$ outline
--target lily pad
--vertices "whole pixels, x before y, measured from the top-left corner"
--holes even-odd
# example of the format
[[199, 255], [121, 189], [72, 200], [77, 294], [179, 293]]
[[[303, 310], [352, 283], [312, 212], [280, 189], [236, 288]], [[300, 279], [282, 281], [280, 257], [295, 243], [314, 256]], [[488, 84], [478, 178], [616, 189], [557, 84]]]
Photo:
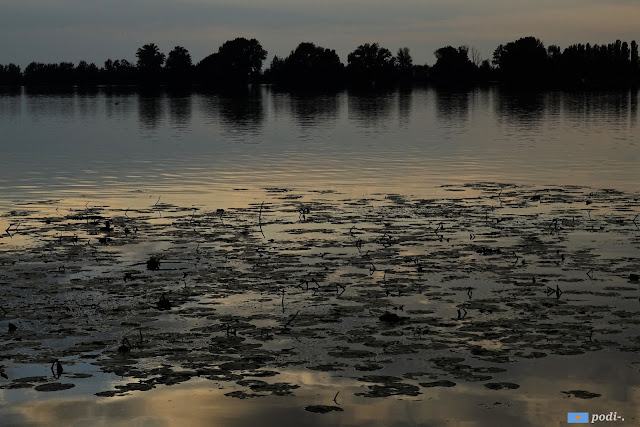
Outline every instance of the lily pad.
[[425, 383], [419, 383], [419, 385], [426, 388], [435, 387], [454, 387], [457, 383], [446, 380], [440, 380], [438, 381], [431, 382]]
[[311, 406], [306, 406], [304, 409], [309, 412], [323, 414], [331, 412], [342, 412], [343, 410], [342, 408], [337, 406], [317, 405], [309, 405]]
[[569, 391], [562, 391], [562, 393], [575, 397], [583, 399], [590, 399], [602, 396], [599, 394], [581, 390], [571, 390]]
[[484, 384], [485, 387], [494, 390], [510, 389], [509, 390], [517, 389], [520, 387], [518, 384], [505, 382], [500, 382], [502, 383], [488, 383]]
[[70, 383], [47, 383], [45, 384], [41, 384], [33, 388], [35, 389], [35, 390], [44, 392], [48, 392], [64, 390], [70, 389], [74, 387], [75, 387], [75, 385]]

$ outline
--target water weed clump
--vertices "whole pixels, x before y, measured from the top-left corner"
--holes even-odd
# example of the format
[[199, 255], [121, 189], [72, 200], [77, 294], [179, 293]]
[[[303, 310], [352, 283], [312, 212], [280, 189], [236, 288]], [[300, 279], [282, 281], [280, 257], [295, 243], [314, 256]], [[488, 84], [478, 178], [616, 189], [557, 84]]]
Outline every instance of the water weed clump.
[[[337, 193], [266, 189], [263, 202], [243, 208], [206, 208], [182, 207], [158, 201], [144, 210], [88, 205], [62, 214], [47, 204], [27, 205], [1, 215], [9, 224], [0, 242], [0, 280], [4, 289], [0, 317], [4, 330], [0, 389], [31, 388], [40, 391], [64, 390], [81, 383], [102, 397], [149, 390], [161, 384], [172, 385], [200, 376], [228, 389], [227, 396], [243, 399], [270, 395], [291, 396], [302, 386], [283, 379], [292, 370], [336, 373], [362, 387], [361, 398], [415, 397], [468, 384], [518, 394], [524, 387], [504, 379], [513, 364], [552, 357], [596, 354], [600, 350], [640, 351], [634, 328], [640, 320], [637, 258], [630, 255], [639, 248], [636, 195], [575, 187], [532, 188], [498, 183], [473, 183], [442, 188], [442, 197], [422, 198], [399, 195], [347, 198]], [[67, 384], [20, 374], [35, 365], [49, 366], [55, 380], [64, 375]], [[320, 403], [303, 407], [313, 413], [342, 412], [336, 398], [332, 405]], [[96, 374], [119, 376], [122, 382], [105, 391]], [[577, 397], [593, 396], [590, 392], [556, 390]], [[140, 337], [133, 345], [127, 337]]]

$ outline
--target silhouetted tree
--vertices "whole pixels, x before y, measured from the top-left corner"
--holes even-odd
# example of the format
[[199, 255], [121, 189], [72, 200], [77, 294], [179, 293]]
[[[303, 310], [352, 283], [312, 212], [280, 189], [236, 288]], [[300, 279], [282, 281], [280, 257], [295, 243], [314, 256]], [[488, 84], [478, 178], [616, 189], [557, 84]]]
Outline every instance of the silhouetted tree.
[[637, 44], [633, 41], [629, 44], [619, 40], [608, 45], [600, 45], [580, 44], [572, 45], [565, 49], [560, 59], [561, 63], [559, 77], [564, 84], [572, 85], [605, 86], [622, 86], [637, 85], [640, 78], [638, 74]]
[[413, 65], [413, 80], [415, 83], [424, 84], [428, 83], [431, 73], [431, 67], [426, 64], [422, 65]]
[[196, 72], [197, 72], [199, 81], [204, 85], [211, 86], [223, 86], [225, 82], [221, 80], [224, 78], [223, 70], [222, 59], [219, 53], [214, 53], [209, 55], [200, 61], [196, 66]]
[[0, 85], [20, 85], [22, 80], [22, 75], [20, 67], [12, 63], [5, 66], [0, 64]]
[[24, 71], [24, 78], [26, 84], [38, 84], [41, 80], [45, 70], [44, 71], [45, 64], [36, 62], [32, 62], [27, 65]]
[[549, 80], [552, 80], [561, 78], [563, 64], [562, 63], [562, 52], [560, 47], [556, 45], [551, 45], [547, 47], [547, 54], [548, 60], [547, 69]]
[[165, 67], [167, 71], [167, 78], [169, 83], [174, 84], [189, 84], [193, 67], [191, 56], [188, 51], [188, 50], [180, 46], [176, 46], [169, 54], [167, 58]]
[[348, 55], [348, 63], [347, 67], [350, 84], [364, 87], [379, 86], [387, 86], [393, 82], [395, 59], [389, 50], [385, 48], [381, 48], [377, 43], [369, 44], [359, 45], [353, 52]]
[[159, 51], [159, 48], [153, 43], [144, 45], [136, 51], [137, 63], [137, 67], [140, 74], [141, 80], [145, 84], [158, 82], [165, 59], [165, 55]]
[[166, 61], [166, 67], [168, 70], [182, 72], [189, 70], [192, 65], [191, 55], [189, 54], [188, 50], [180, 46], [176, 46], [169, 54]]
[[396, 56], [396, 60], [395, 64], [398, 71], [398, 79], [401, 84], [408, 84], [412, 82], [413, 78], [413, 60], [410, 54], [410, 51], [408, 47], [399, 48]]
[[101, 77], [101, 83], [105, 84], [120, 85], [128, 85], [136, 83], [138, 70], [132, 63], [125, 59], [113, 61], [109, 59], [105, 61], [104, 66], [100, 71]]
[[88, 70], [89, 66], [87, 62], [83, 60], [81, 60], [75, 68], [75, 81], [81, 81], [85, 79], [88, 72]]
[[33, 62], [26, 67], [24, 74], [25, 84], [34, 85], [68, 86], [75, 84], [75, 68], [72, 62], [62, 62], [58, 64], [48, 64]]
[[[346, 70], [335, 51], [321, 47], [309, 42], [301, 43], [286, 58], [274, 57], [264, 76], [263, 80], [291, 88], [320, 89], [340, 87], [345, 83], [366, 88], [388, 86], [395, 83], [405, 84], [432, 80], [438, 83], [459, 84], [496, 80], [527, 87], [538, 85], [572, 87], [619, 87], [638, 86], [640, 79], [639, 47], [635, 40], [629, 43], [620, 40], [607, 44], [574, 44], [563, 50], [554, 44], [546, 48], [540, 40], [533, 37], [526, 37], [497, 47], [493, 54], [493, 61], [481, 60], [478, 50], [464, 46], [456, 48], [449, 46], [438, 49], [435, 53], [437, 60], [435, 66], [414, 65], [408, 47], [399, 48], [396, 57], [376, 43], [360, 45], [349, 55]], [[226, 42], [213, 54], [206, 57], [194, 68], [188, 49], [177, 45], [168, 55], [165, 67], [165, 56], [153, 42], [136, 50], [137, 65], [125, 59], [117, 60], [107, 59], [101, 69], [82, 60], [75, 66], [72, 62], [49, 63], [32, 62], [22, 72], [16, 64], [0, 65], [0, 85], [40, 85], [61, 86], [106, 84], [117, 85], [175, 83], [188, 84], [196, 81], [221, 88], [239, 88], [248, 83], [260, 81], [262, 65], [267, 53], [256, 39], [237, 38]]]
[[485, 83], [490, 81], [495, 80], [495, 69], [491, 65], [490, 61], [487, 59], [483, 60], [478, 69], [478, 80]]
[[630, 59], [630, 63], [631, 73], [636, 82], [640, 77], [638, 71], [640, 67], [639, 54], [638, 45], [634, 39], [631, 43]]
[[218, 52], [208, 56], [201, 61], [197, 66], [201, 81], [205, 84], [220, 86], [226, 85], [241, 86], [256, 80], [260, 75], [262, 68], [262, 63], [266, 59], [267, 53], [256, 39], [237, 38], [226, 42], [219, 48]]
[[631, 64], [637, 66], [638, 64], [639, 56], [638, 45], [634, 39], [631, 43], [631, 50], [630, 54]]
[[98, 84], [99, 80], [99, 73], [100, 71], [94, 63], [89, 64], [84, 60], [79, 62], [75, 68], [74, 75], [74, 83], [78, 85], [94, 85]]
[[401, 70], [410, 70], [413, 66], [413, 60], [410, 54], [410, 51], [408, 47], [403, 47], [398, 49], [398, 52], [396, 58], [396, 63], [397, 67]]
[[300, 89], [325, 89], [342, 85], [343, 71], [344, 67], [335, 51], [317, 46], [312, 43], [301, 43], [286, 59], [282, 60], [276, 56], [272, 61], [269, 71], [264, 73], [271, 81], [285, 87]]
[[473, 65], [474, 65], [478, 68], [482, 65], [483, 61], [481, 54], [479, 50], [473, 46], [469, 48], [469, 58]]
[[469, 51], [468, 47], [462, 46], [456, 49], [450, 46], [446, 46], [435, 51], [434, 54], [437, 59], [436, 63], [432, 69], [432, 78], [437, 82], [447, 84], [468, 84], [477, 79], [477, 68], [470, 60], [468, 55]]
[[107, 59], [104, 63], [103, 67], [101, 70], [101, 80], [106, 83], [109, 84], [113, 84], [113, 83], [115, 79], [115, 72], [114, 61], [110, 59]]
[[283, 77], [285, 60], [275, 55], [271, 62], [269, 67], [265, 71], [263, 77], [267, 83], [280, 83]]
[[496, 65], [503, 79], [508, 82], [528, 84], [541, 83], [545, 81], [547, 77], [548, 55], [543, 43], [538, 39], [534, 37], [525, 37], [498, 47], [494, 52], [493, 57], [494, 66]]
[[75, 82], [75, 65], [71, 62], [60, 62], [54, 74], [53, 79], [57, 84], [64, 85], [73, 85]]

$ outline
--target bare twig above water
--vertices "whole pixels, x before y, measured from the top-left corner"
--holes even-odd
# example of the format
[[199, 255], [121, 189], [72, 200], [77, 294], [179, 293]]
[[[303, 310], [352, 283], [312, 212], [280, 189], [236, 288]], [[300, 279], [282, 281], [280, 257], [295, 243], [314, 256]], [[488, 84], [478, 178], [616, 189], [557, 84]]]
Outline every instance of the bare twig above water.
[[6, 234], [11, 238], [12, 238], [12, 236], [10, 232], [9, 231], [13, 225], [15, 225], [14, 223], [10, 223], [6, 230], [5, 231]]
[[121, 346], [118, 347], [117, 351], [121, 353], [128, 353], [131, 351], [132, 347], [129, 341], [125, 336], [122, 340], [122, 342]]
[[[60, 360], [56, 360], [52, 363], [51, 367], [51, 371], [55, 379], [59, 379], [63, 373], [63, 369], [62, 364], [58, 361]], [[55, 366], [55, 371], [54, 369]]]
[[260, 208], [259, 217], [259, 225], [260, 231], [263, 237], [264, 239], [265, 237], [262, 227], [261, 215], [262, 213], [264, 202], [264, 200], [261, 204]]
[[300, 311], [301, 310], [298, 310], [283, 327], [284, 329], [288, 328], [289, 324], [291, 324], [295, 318], [296, 318]]
[[306, 221], [306, 214], [307, 216], [310, 212], [310, 208], [302, 206], [299, 210], [299, 220]]

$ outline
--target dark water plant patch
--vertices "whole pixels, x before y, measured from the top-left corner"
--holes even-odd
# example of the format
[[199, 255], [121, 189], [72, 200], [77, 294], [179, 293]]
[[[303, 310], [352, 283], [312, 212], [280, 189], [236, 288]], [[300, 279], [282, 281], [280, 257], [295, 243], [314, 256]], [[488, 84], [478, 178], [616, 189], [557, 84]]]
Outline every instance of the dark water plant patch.
[[440, 380], [438, 381], [431, 382], [425, 383], [420, 383], [418, 384], [422, 387], [428, 388], [435, 387], [453, 387], [457, 384], [456, 383], [451, 381], [445, 380]]
[[[634, 216], [640, 205], [631, 194], [573, 187], [522, 187], [493, 182], [446, 187], [443, 198], [380, 194], [355, 200], [337, 194], [269, 189], [259, 201], [242, 208], [193, 208], [158, 202], [145, 209], [84, 205], [62, 215], [51, 204], [29, 205], [3, 215], [15, 224], [8, 230], [29, 243], [17, 246], [3, 245], [0, 254], [2, 361], [0, 387], [56, 391], [81, 383], [102, 398], [183, 383], [197, 377], [211, 381], [232, 397], [289, 396], [305, 385], [286, 375], [325, 375], [351, 379], [365, 389], [358, 396], [383, 398], [416, 397], [425, 388], [476, 387], [519, 392], [516, 384], [495, 381], [492, 377], [509, 372], [514, 363], [538, 363], [537, 359], [596, 354], [599, 350], [632, 351], [638, 347], [635, 331], [640, 320], [637, 283], [638, 260], [631, 251], [638, 245]], [[61, 376], [66, 384], [32, 374], [13, 377], [14, 367], [39, 366], [48, 374], [52, 361], [61, 360]], [[338, 411], [339, 406], [309, 405], [307, 412]], [[70, 368], [84, 362], [100, 372], [81, 372]], [[575, 390], [563, 393], [580, 398], [591, 395]], [[100, 375], [115, 379], [113, 385], [102, 385]], [[626, 248], [623, 255], [610, 248]], [[109, 236], [106, 245], [97, 239]]]
[[303, 408], [308, 412], [323, 414], [336, 411], [339, 412], [345, 411], [341, 408], [342, 407], [330, 405], [332, 406], [326, 405], [310, 405]]
[[35, 391], [47, 392], [51, 392], [55, 391], [66, 390], [74, 387], [76, 385], [69, 383], [45, 383], [34, 387]]
[[572, 397], [574, 397], [582, 399], [590, 399], [599, 397], [602, 395], [595, 393], [591, 392], [582, 390], [572, 390], [568, 391], [562, 391], [562, 393]]
[[501, 390], [505, 389], [510, 390], [518, 389], [520, 387], [518, 384], [505, 382], [503, 383], [487, 383], [483, 386], [492, 390]]

